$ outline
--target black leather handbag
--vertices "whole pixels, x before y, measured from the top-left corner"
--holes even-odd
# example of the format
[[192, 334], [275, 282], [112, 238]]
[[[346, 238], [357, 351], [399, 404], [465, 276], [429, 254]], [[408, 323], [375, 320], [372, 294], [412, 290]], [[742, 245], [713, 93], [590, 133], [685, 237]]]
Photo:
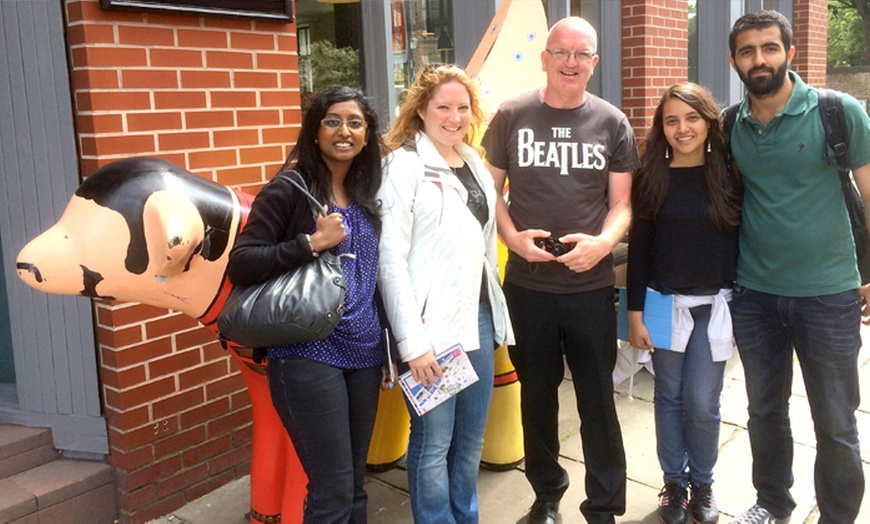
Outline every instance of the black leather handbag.
[[[354, 256], [346, 254], [340, 256], [324, 251], [312, 261], [277, 277], [258, 284], [233, 288], [224, 307], [217, 318], [217, 322], [221, 336], [248, 347], [254, 348], [311, 341], [325, 338], [331, 334], [342, 317], [347, 286], [342, 274], [341, 257]], [[298, 171], [280, 172], [276, 176], [293, 185], [307, 197], [315, 214], [325, 214], [323, 207], [315, 197], [311, 195]], [[290, 174], [296, 175], [298, 182]]]

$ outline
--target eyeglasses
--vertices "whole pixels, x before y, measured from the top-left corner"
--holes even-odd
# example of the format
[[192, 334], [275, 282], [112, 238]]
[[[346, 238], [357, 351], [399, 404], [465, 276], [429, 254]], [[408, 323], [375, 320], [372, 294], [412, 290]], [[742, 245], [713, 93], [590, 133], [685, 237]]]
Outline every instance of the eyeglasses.
[[337, 129], [344, 125], [346, 125], [349, 130], [354, 131], [359, 131], [365, 129], [367, 126], [367, 122], [363, 120], [343, 120], [336, 118], [323, 118], [320, 123], [324, 128], [333, 129]]
[[590, 51], [571, 51], [559, 49], [555, 50], [545, 49], [557, 62], [566, 62], [570, 56], [574, 56], [575, 61], [580, 62], [590, 62], [598, 55], [594, 52]]

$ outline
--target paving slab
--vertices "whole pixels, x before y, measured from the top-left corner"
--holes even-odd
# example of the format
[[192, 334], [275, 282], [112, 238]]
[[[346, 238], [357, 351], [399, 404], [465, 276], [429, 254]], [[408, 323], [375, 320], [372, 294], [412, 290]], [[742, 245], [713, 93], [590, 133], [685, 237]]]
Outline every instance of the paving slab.
[[[653, 376], [643, 368], [631, 380], [627, 380], [615, 387], [617, 408], [622, 428], [628, 465], [627, 512], [616, 522], [630, 524], [653, 524], [658, 522], [656, 511], [661, 474], [655, 453], [655, 434], [653, 412]], [[726, 523], [755, 503], [755, 491], [751, 483], [751, 458], [746, 424], [747, 418], [745, 386], [740, 358], [736, 356], [727, 364], [721, 403], [722, 418], [719, 441], [720, 448], [714, 491], [722, 516], [719, 522]], [[795, 359], [795, 375], [791, 405], [792, 428], [795, 437], [794, 486], [792, 493], [798, 505], [791, 520], [792, 524], [815, 524], [818, 519], [813, 483], [813, 465], [815, 458], [815, 436], [798, 363]], [[482, 524], [525, 524], [527, 511], [535, 498], [520, 466], [500, 473], [481, 469], [478, 484]], [[584, 498], [583, 481], [585, 471], [571, 376], [566, 376], [559, 393], [560, 405], [559, 429], [562, 440], [562, 464], [569, 472], [571, 483], [560, 507], [562, 524], [581, 523], [585, 521], [579, 511], [579, 505]], [[151, 524], [243, 524], [248, 502], [249, 478], [245, 476], [189, 504], [172, 515]], [[366, 485], [369, 496], [369, 523], [374, 524], [412, 524], [405, 470], [400, 467], [389, 471], [369, 474]], [[861, 385], [864, 396], [857, 415], [865, 475], [870, 480], [870, 340], [870, 327], [862, 326], [862, 337], [865, 341], [859, 356]], [[865, 503], [856, 522], [870, 522], [870, 504]]]

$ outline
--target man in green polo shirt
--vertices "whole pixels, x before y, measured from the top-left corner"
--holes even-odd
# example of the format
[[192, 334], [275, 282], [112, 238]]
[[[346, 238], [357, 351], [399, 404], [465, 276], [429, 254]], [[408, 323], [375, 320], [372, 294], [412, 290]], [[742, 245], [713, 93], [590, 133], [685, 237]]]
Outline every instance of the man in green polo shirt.
[[[736, 341], [744, 368], [749, 405], [749, 431], [753, 460], [752, 478], [758, 501], [734, 523], [786, 523], [796, 505], [791, 495], [793, 447], [788, 408], [793, 375], [793, 353], [798, 355], [814, 422], [817, 442], [815, 487], [822, 523], [854, 523], [863, 497], [864, 485], [855, 413], [859, 403], [857, 357], [861, 342], [859, 332], [861, 317], [870, 315], [867, 305], [870, 286], [861, 287], [852, 235], [838, 172], [825, 162], [826, 140], [818, 109], [818, 93], [788, 68], [795, 53], [789, 21], [775, 10], [749, 13], [736, 21], [730, 33], [730, 62], [747, 89], [731, 134], [731, 146], [745, 189], [739, 247], [738, 276], [731, 307]], [[868, 210], [870, 207], [870, 120], [861, 105], [849, 95], [842, 96], [849, 138], [847, 158]]]

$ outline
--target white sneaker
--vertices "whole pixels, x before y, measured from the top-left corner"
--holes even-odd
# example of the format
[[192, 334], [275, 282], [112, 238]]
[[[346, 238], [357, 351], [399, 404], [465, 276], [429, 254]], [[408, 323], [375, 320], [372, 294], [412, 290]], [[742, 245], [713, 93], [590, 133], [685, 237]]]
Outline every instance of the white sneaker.
[[729, 524], [788, 524], [790, 520], [790, 516], [783, 519], [773, 516], [769, 511], [757, 504], [755, 504], [736, 519]]

